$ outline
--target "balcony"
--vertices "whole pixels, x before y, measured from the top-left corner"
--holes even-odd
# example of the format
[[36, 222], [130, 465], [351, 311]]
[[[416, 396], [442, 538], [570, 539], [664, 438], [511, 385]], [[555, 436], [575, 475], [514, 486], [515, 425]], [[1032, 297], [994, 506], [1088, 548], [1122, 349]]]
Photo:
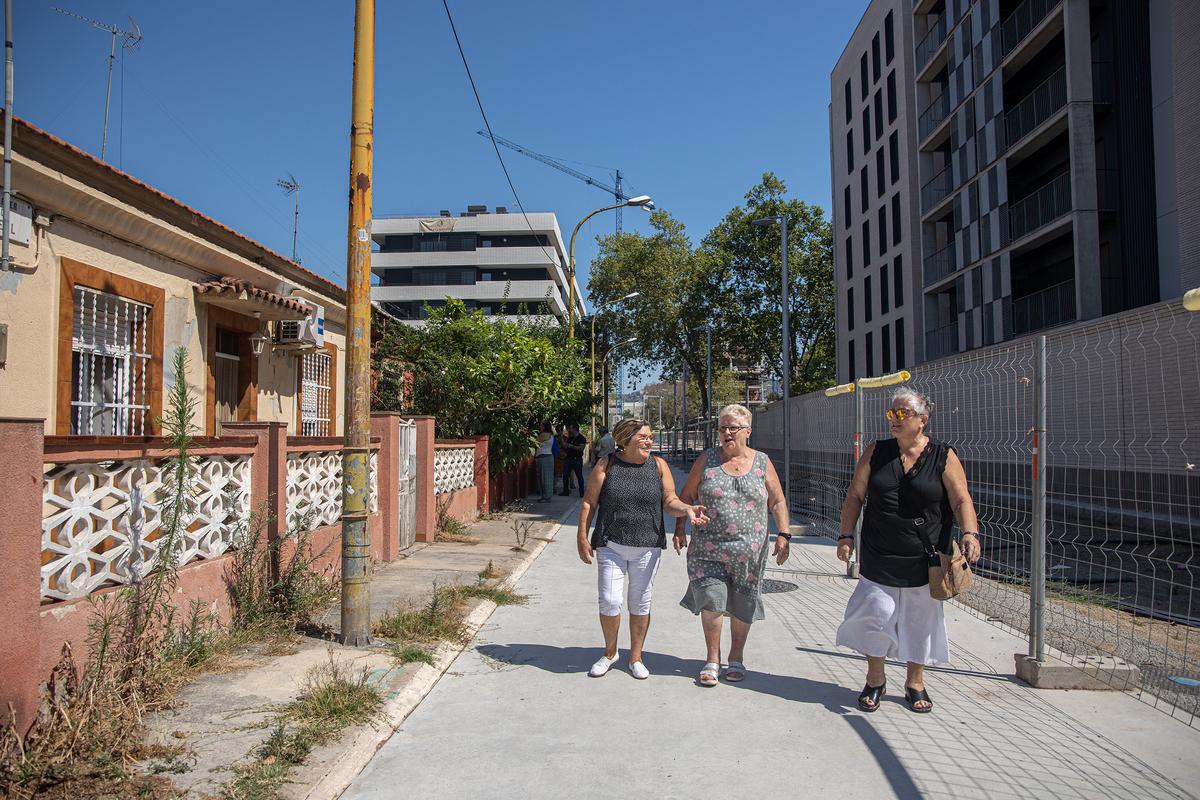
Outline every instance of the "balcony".
[[922, 214], [926, 214], [934, 207], [955, 190], [951, 166], [948, 164], [939, 172], [921, 187], [921, 206]]
[[954, 272], [957, 268], [954, 245], [952, 242], [924, 258], [924, 282], [926, 286]]
[[931, 102], [919, 116], [919, 141], [923, 141], [948, 117], [950, 112], [949, 95], [948, 91], [944, 91], [939, 97]]
[[959, 352], [958, 343], [959, 338], [957, 321], [926, 332], [925, 351], [925, 360], [932, 360]]
[[924, 37], [917, 45], [915, 51], [915, 57], [916, 73], [921, 73], [929, 63], [945, 41], [950, 27], [948, 12], [944, 12], [933, 21]]
[[1013, 107], [1005, 116], [1006, 141], [1008, 149], [1045, 122], [1067, 104], [1065, 66], [1060, 68], [1017, 103]]
[[1074, 280], [1069, 280], [1022, 298], [1014, 298], [1012, 302], [1013, 324], [1013, 335], [1015, 336], [1074, 321], [1076, 317], [1075, 284]]
[[1025, 197], [1011, 204], [1009, 210], [1010, 241], [1014, 242], [1071, 211], [1071, 186], [1069, 172], [1063, 172], [1049, 182]]
[[1027, 0], [1015, 9], [1001, 24], [1002, 58], [1008, 56], [1037, 26], [1055, 8], [1060, 4], [1062, 0]]

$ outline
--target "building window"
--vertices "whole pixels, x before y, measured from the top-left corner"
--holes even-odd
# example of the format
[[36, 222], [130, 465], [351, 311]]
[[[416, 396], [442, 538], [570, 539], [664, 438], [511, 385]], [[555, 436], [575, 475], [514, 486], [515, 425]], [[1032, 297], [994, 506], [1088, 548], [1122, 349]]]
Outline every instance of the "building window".
[[853, 245], [852, 236], [847, 236], [845, 243], [845, 272], [847, 280], [851, 279], [853, 271]]
[[865, 219], [862, 224], [862, 264], [865, 270], [870, 264], [870, 219]]
[[853, 331], [855, 326], [854, 305], [854, 293], [853, 286], [847, 289], [846, 295], [847, 331]]
[[871, 49], [872, 61], [872, 67], [873, 81], [876, 82], [880, 79], [881, 73], [881, 62], [880, 35], [878, 32], [873, 37]]
[[903, 266], [902, 255], [897, 255], [893, 262], [892, 268], [893, 274], [893, 294], [895, 307], [898, 309], [902, 307], [904, 303], [904, 293]]
[[852, 119], [852, 93], [851, 80], [847, 79], [845, 83], [844, 90], [845, 118], [846, 123], [849, 124]]
[[891, 342], [889, 326], [885, 324], [881, 330], [882, 366], [882, 373], [887, 374], [892, 371], [892, 362]]
[[843, 222], [845, 228], [849, 228], [852, 212], [851, 189], [850, 185], [848, 183], [844, 188], [844, 204]]
[[896, 75], [894, 70], [888, 74], [887, 85], [888, 122], [891, 123], [895, 121], [898, 115], [897, 106], [897, 98]]
[[871, 139], [870, 112], [870, 105], [863, 107], [862, 116], [862, 139], [863, 155], [869, 154]]
[[884, 40], [885, 60], [887, 64], [891, 64], [895, 56], [894, 37], [894, 25], [893, 12], [889, 10], [884, 21]]
[[906, 366], [904, 329], [905, 321], [903, 317], [895, 319], [894, 329], [895, 341], [896, 369], [904, 369]]
[[900, 176], [899, 159], [898, 131], [893, 131], [889, 138], [890, 174], [891, 184], [893, 185], [898, 181]]
[[900, 196], [898, 192], [891, 198], [892, 220], [892, 245], [899, 245], [902, 240], [902, 228], [901, 221]]
[[150, 380], [153, 338], [152, 305], [75, 284], [73, 288], [73, 318], [71, 342], [71, 389], [69, 434], [97, 436], [140, 436], [151, 432], [151, 392], [155, 389]]
[[887, 239], [887, 204], [880, 206], [877, 213], [878, 227], [878, 240], [879, 246], [878, 250], [881, 256], [886, 252], [888, 246]]
[[883, 109], [882, 91], [880, 90], [875, 92], [873, 99], [874, 112], [875, 118], [875, 130], [874, 139], [877, 141], [882, 137], [884, 128]]
[[854, 342], [852, 340], [847, 342], [848, 358], [848, 377], [851, 381], [857, 379], [857, 371], [856, 366]]
[[871, 276], [867, 274], [864, 278], [863, 290], [864, 288], [864, 322], [868, 323], [872, 321], [873, 317], [873, 301]]
[[875, 152], [877, 189], [877, 197], [882, 197], [887, 183], [886, 178], [884, 149], [881, 145]]
[[860, 208], [863, 213], [868, 212], [869, 204], [868, 169], [864, 164], [860, 171]]
[[316, 352], [303, 354], [301, 365], [300, 410], [300, 436], [334, 436], [334, 426], [332, 417], [333, 375], [333, 356], [327, 352]]
[[852, 174], [854, 167], [854, 143], [853, 130], [851, 129], [846, 131], [846, 147], [847, 169], [847, 174]]
[[865, 99], [868, 95], [868, 55], [864, 52], [860, 59], [860, 75], [861, 99]]
[[879, 281], [880, 301], [880, 310], [882, 316], [889, 312], [889, 294], [888, 265], [885, 263], [881, 268]]
[[873, 332], [867, 332], [865, 339], [866, 363], [866, 377], [874, 376], [874, 362], [873, 339]]

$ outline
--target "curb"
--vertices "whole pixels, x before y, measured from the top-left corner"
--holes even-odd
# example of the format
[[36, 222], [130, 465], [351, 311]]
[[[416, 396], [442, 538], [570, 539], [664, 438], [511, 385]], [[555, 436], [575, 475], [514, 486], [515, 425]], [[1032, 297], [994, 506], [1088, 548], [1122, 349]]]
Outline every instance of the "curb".
[[[443, 644], [438, 647], [436, 665], [422, 664], [406, 687], [383, 706], [384, 723], [370, 726], [359, 732], [333, 766], [302, 796], [303, 800], [337, 800], [403, 722], [429, 693], [468, 645], [459, 646]], [[538, 540], [536, 545], [500, 585], [506, 588], [514, 588], [548, 544], [555, 539], [572, 515], [577, 513], [578, 503], [574, 503], [558, 518], [558, 523], [545, 537]], [[493, 602], [485, 599], [463, 620], [472, 640], [498, 606]]]

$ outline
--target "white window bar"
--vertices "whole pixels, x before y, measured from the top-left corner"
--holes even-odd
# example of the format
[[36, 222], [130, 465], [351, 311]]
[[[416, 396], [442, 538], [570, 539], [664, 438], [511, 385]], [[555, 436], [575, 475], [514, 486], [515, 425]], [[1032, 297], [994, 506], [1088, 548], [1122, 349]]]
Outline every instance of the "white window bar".
[[305, 353], [302, 358], [301, 404], [301, 436], [331, 436], [332, 432], [330, 413], [332, 357], [327, 352]]
[[76, 285], [74, 292], [72, 343], [73, 360], [72, 411], [70, 433], [74, 435], [144, 435], [150, 410], [146, 374], [151, 356], [149, 352], [151, 306], [115, 295]]

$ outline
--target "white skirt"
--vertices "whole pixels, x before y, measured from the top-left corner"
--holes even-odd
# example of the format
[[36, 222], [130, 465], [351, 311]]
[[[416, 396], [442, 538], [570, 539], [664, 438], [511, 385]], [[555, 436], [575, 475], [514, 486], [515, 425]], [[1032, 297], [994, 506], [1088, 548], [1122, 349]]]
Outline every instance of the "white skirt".
[[836, 644], [856, 651], [864, 655], [934, 666], [949, 661], [948, 644], [942, 601], [931, 598], [928, 586], [914, 587], [897, 587], [885, 586], [860, 577], [856, 588], [848, 602], [843, 622], [837, 632]]

